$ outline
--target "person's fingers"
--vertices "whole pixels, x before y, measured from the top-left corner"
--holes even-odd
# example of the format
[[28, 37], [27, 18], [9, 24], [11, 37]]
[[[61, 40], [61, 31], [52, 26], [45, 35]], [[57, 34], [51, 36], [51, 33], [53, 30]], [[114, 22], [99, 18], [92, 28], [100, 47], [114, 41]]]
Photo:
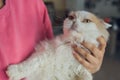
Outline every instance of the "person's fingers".
[[98, 48], [102, 51], [105, 51], [106, 46], [106, 42], [104, 38], [102, 37], [100, 37], [97, 39], [100, 44]]
[[94, 44], [93, 44], [86, 42], [84, 42], [81, 44], [91, 52], [93, 56], [97, 56], [97, 54], [93, 52], [95, 52], [97, 48]]
[[88, 62], [77, 53], [75, 52], [73, 52], [74, 57], [79, 61], [77, 62], [80, 62], [84, 67], [89, 68], [90, 67], [90, 63]]
[[[98, 48], [94, 44], [91, 44], [92, 43], [84, 42], [81, 44], [89, 50], [91, 51], [92, 54], [96, 57], [101, 57], [104, 54], [105, 48], [106, 47], [106, 42], [103, 37], [99, 37], [98, 40], [99, 41], [100, 45], [98, 46]], [[99, 54], [98, 53], [99, 53]], [[102, 53], [103, 53], [103, 54]], [[101, 54], [102, 54], [102, 55]], [[100, 55], [101, 55], [101, 56]]]
[[27, 80], [27, 78], [23, 78], [20, 80]]
[[85, 48], [80, 48], [75, 45], [75, 47], [73, 48], [75, 52], [75, 54], [74, 55], [77, 60], [85, 67], [92, 73], [93, 73], [97, 72], [100, 68], [102, 63], [105, 50], [106, 44], [106, 42], [103, 37], [99, 37], [101, 38], [98, 38], [98, 40], [100, 44], [98, 47], [95, 45], [87, 42], [83, 42], [82, 45], [86, 48], [84, 49]]
[[98, 60], [92, 55], [91, 54], [89, 51], [87, 51], [84, 49], [77, 47], [76, 47], [75, 51], [80, 54], [83, 58], [87, 59], [87, 61], [93, 64], [96, 64], [96, 60]]
[[84, 42], [81, 44], [92, 52], [93, 50], [96, 46], [95, 45], [84, 41]]
[[91, 51], [94, 56], [95, 57], [99, 59], [101, 59], [103, 56], [102, 52], [96, 47], [94, 47], [92, 51]]

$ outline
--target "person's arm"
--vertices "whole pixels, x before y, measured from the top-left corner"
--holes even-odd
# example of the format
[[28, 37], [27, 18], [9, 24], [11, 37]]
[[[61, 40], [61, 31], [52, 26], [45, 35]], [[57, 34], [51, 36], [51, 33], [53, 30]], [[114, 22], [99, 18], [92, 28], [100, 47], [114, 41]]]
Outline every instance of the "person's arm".
[[0, 10], [4, 5], [4, 4], [3, 0], [0, 0]]
[[[98, 48], [93, 44], [88, 43], [84, 42], [82, 43], [84, 47], [85, 46], [88, 50], [90, 50], [91, 53], [90, 53], [87, 51], [86, 51], [83, 49], [76, 46], [73, 47], [75, 51], [74, 50], [74, 54], [73, 52], [75, 58], [86, 68], [88, 68], [86, 69], [92, 73], [97, 73], [95, 72], [99, 71], [100, 68], [102, 63], [105, 51], [106, 46], [106, 42], [103, 37], [99, 37], [98, 40], [100, 44]], [[85, 58], [83, 58], [79, 55], [81, 55]]]
[[45, 10], [44, 8], [44, 13], [43, 20], [44, 26], [46, 30], [46, 35], [48, 39], [52, 39], [53, 37], [53, 33], [52, 26], [48, 13], [46, 6], [44, 6]]

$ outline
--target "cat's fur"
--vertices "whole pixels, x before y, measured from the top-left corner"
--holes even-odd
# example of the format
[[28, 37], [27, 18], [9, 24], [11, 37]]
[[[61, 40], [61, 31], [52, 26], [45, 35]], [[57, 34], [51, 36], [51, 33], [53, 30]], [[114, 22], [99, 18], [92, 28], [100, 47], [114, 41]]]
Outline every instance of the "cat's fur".
[[48, 41], [49, 40], [40, 43], [37, 47], [35, 53], [26, 60], [21, 63], [12, 65], [9, 66], [7, 72], [6, 72], [10, 79], [11, 80], [19, 80], [25, 77], [28, 79], [26, 80], [76, 80], [76, 77], [78, 78], [77, 80], [92, 80], [92, 76], [90, 72], [85, 69], [74, 57], [72, 53], [73, 51], [72, 47], [71, 49], [71, 44], [77, 44], [79, 47], [80, 42], [84, 41], [92, 43], [98, 46], [99, 44], [96, 39], [100, 36], [103, 36], [107, 42], [109, 34], [106, 29], [107, 27], [108, 29], [109, 25], [105, 23], [101, 20], [91, 13], [84, 11], [77, 11], [75, 12], [70, 13], [70, 17], [65, 20], [64, 25], [63, 27], [69, 29], [69, 36], [61, 38], [61, 36], [59, 36], [52, 40]]

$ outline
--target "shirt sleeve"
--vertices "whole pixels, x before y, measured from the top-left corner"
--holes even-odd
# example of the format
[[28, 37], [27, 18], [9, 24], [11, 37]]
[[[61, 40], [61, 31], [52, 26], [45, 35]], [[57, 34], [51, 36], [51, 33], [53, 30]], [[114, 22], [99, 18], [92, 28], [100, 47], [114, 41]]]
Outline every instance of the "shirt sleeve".
[[46, 6], [44, 4], [44, 8], [46, 9], [44, 9], [43, 22], [44, 26], [46, 29], [45, 33], [46, 31], [46, 35], [48, 39], [52, 39], [54, 36], [53, 35], [53, 31], [52, 26], [48, 13]]

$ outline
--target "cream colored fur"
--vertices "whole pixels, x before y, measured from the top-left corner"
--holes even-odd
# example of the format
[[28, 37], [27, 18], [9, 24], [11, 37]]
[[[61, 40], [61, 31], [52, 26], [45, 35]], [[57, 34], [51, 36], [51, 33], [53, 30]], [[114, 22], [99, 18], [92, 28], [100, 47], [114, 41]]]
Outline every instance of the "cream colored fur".
[[[36, 50], [33, 54], [32, 56], [31, 56], [26, 60], [21, 63], [17, 64], [14, 64], [9, 66], [7, 71], [6, 72], [10, 79], [11, 80], [19, 80], [25, 77], [27, 78], [27, 80], [92, 80], [92, 76], [90, 72], [85, 69], [73, 56], [72, 51], [73, 53], [73, 49], [71, 47], [72, 44], [77, 44], [78, 46], [83, 47], [82, 45], [78, 45], [81, 43], [79, 42], [86, 41], [95, 44], [97, 47], [99, 44], [96, 39], [100, 36], [104, 36], [104, 37], [106, 40], [107, 41], [109, 34], [106, 29], [106, 24], [98, 18], [92, 14], [88, 12], [84, 11], [78, 11], [70, 13], [70, 16], [74, 17], [73, 19], [67, 18], [64, 22], [64, 26], [62, 27], [69, 29], [69, 36], [65, 37], [59, 36], [54, 39], [49, 41], [47, 40], [43, 42], [40, 42], [36, 48]], [[90, 20], [90, 22], [86, 22], [85, 20]], [[77, 76], [77, 79], [76, 78]]]

